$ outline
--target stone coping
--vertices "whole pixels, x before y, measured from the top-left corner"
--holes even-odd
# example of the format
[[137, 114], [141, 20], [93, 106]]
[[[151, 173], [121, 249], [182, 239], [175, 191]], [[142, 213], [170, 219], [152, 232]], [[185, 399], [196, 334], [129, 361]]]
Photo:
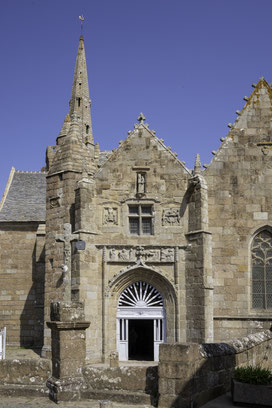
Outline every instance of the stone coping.
[[238, 339], [234, 339], [226, 342], [216, 343], [204, 343], [200, 345], [200, 352], [201, 356], [205, 358], [222, 356], [226, 355], [237, 354], [243, 352], [252, 348], [264, 342], [272, 339], [272, 332], [269, 330], [265, 330], [265, 331], [249, 335]]

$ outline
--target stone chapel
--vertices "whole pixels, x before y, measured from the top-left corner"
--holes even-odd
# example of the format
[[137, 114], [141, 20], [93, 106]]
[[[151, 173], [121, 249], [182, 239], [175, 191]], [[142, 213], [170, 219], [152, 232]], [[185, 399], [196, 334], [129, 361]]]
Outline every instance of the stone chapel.
[[41, 349], [43, 357], [50, 355], [50, 330], [46, 324], [50, 319], [50, 303], [58, 301], [83, 302], [86, 320], [90, 321], [90, 327], [86, 329], [86, 355], [90, 362], [106, 362], [112, 352], [118, 352], [120, 360], [158, 360], [160, 343], [221, 341], [270, 328], [271, 321], [272, 291], [272, 89], [264, 78], [260, 79], [241, 111], [237, 111], [237, 118], [208, 165], [203, 168], [197, 154], [194, 169], [188, 169], [147, 124], [142, 112], [127, 138], [111, 151], [101, 151], [93, 136], [84, 41], [81, 35], [77, 54], [69, 110], [54, 146], [48, 146], [46, 154], [46, 165], [41, 172], [24, 172], [12, 168], [0, 206], [0, 326], [7, 326], [7, 344]]

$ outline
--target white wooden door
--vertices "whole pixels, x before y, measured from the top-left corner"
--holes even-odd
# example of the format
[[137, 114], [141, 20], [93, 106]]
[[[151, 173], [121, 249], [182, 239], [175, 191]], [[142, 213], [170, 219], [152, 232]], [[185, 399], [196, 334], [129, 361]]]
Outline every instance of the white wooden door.
[[128, 359], [128, 319], [117, 319], [117, 348], [119, 355], [119, 360], [122, 361], [127, 361]]
[[164, 334], [165, 330], [164, 325], [164, 319], [154, 319], [154, 361], [159, 361], [159, 345], [163, 343], [164, 343]]
[[0, 330], [0, 360], [4, 360], [5, 359], [5, 355], [6, 339], [6, 328]]

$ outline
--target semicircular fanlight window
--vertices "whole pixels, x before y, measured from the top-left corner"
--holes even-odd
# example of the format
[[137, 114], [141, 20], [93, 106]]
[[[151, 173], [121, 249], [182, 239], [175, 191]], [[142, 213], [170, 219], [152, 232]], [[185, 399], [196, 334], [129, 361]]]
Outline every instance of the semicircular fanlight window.
[[143, 281], [138, 281], [128, 286], [122, 293], [119, 299], [118, 307], [163, 307], [163, 299], [161, 295], [156, 288], [147, 283]]

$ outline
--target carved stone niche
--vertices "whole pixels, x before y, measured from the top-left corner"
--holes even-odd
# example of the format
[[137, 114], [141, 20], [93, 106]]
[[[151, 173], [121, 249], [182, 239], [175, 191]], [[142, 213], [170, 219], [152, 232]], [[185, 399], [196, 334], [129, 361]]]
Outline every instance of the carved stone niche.
[[60, 206], [60, 197], [58, 196], [56, 197], [54, 197], [50, 198], [50, 208], [56, 208]]
[[256, 145], [261, 147], [261, 152], [262, 150], [263, 155], [267, 156], [268, 154], [271, 155], [272, 146], [272, 142], [267, 141], [263, 141], [263, 142], [256, 143], [258, 144]]
[[180, 209], [177, 207], [173, 208], [167, 208], [163, 210], [162, 219], [162, 225], [165, 226], [179, 226], [180, 224]]
[[118, 209], [115, 207], [104, 207], [103, 216], [103, 225], [111, 226], [114, 225], [118, 225]]

